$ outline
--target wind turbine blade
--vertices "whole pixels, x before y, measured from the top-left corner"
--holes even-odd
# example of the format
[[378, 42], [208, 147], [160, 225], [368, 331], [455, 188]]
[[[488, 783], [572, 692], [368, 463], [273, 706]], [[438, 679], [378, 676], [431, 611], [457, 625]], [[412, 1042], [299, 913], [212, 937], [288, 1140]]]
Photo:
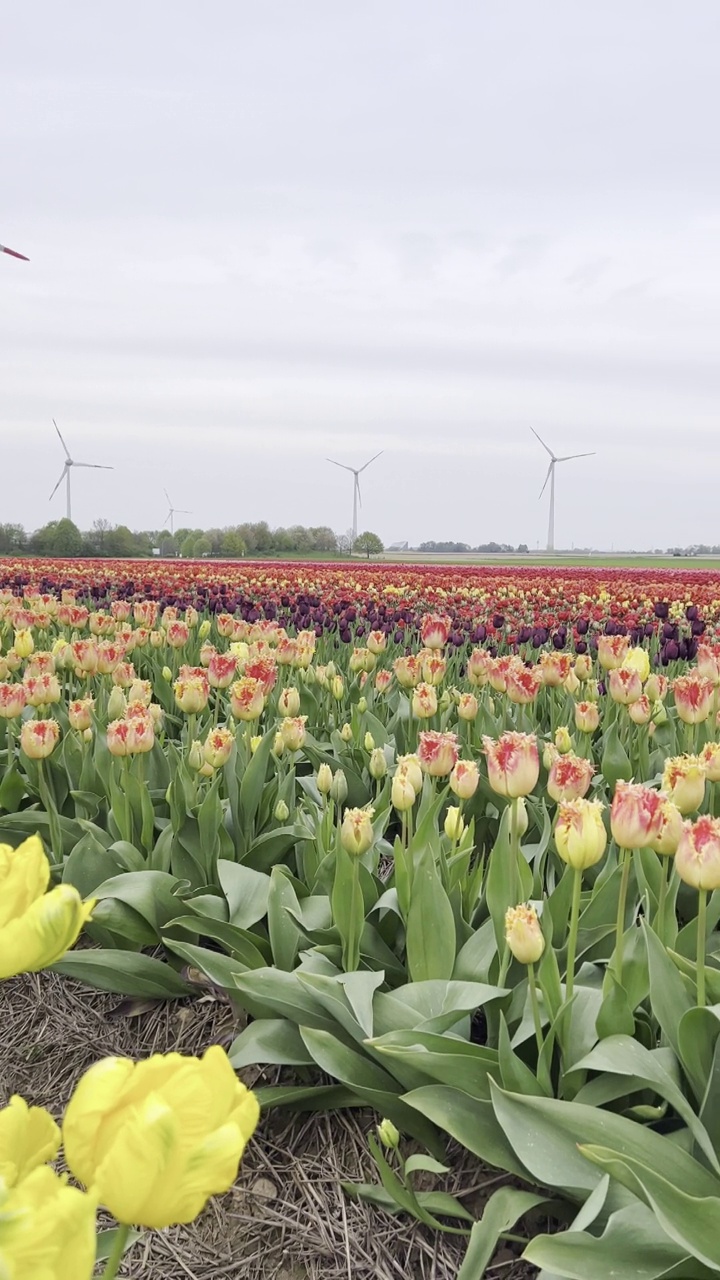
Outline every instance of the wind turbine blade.
[[552, 459], [555, 459], [555, 456], [550, 448], [546, 444], [539, 435], [534, 429], [535, 428], [530, 427], [530, 429], [535, 436]]
[[380, 457], [383, 451], [380, 451], [373, 457], [362, 467], [358, 469], [358, 473], [364, 471], [373, 462], [379, 457]]
[[569, 460], [591, 456], [596, 456], [596, 452], [595, 451], [591, 452], [581, 453], [574, 455], [567, 455], [557, 458], [556, 461], [560, 462], [564, 461]]
[[114, 467], [106, 465], [100, 464], [88, 464], [80, 462], [73, 462], [72, 465], [78, 467], [82, 467], [88, 469], [114, 469]]
[[174, 509], [174, 514], [192, 514], [192, 511], [187, 509]]
[[354, 469], [344, 464], [339, 463], [332, 459], [326, 458], [326, 460], [332, 464], [349, 471], [354, 473]]
[[67, 467], [64, 467], [60, 477], [51, 494], [49, 500], [50, 501], [58, 489], [65, 478], [67, 470]]
[[55, 420], [53, 419], [53, 424], [58, 435], [68, 460], [71, 460], [71, 456], [69, 452]]
[[172, 511], [172, 503], [168, 493], [166, 489], [163, 490], [163, 491], [169, 505], [169, 507]]
[[22, 254], [18, 252], [13, 250], [6, 246], [0, 245], [0, 251], [6, 254], [25, 261], [29, 261], [29, 258]]
[[355, 486], [357, 493], [359, 507], [362, 508], [362, 501], [361, 490], [359, 482], [359, 472], [355, 474]]
[[555, 459], [553, 459], [549, 465], [545, 480], [545, 481], [539, 495], [539, 499], [541, 498], [546, 488], [551, 475], [552, 470], [554, 465]]

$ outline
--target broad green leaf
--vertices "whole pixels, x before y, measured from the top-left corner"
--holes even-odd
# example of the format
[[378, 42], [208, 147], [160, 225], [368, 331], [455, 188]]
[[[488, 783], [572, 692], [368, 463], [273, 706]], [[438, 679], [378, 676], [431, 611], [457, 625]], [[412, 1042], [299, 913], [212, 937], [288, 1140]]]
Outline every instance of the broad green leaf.
[[118, 994], [164, 999], [182, 997], [193, 993], [193, 989], [168, 964], [144, 954], [109, 949], [105, 950], [86, 950], [71, 952], [51, 967], [52, 971], [74, 978], [96, 988]]
[[[629, 1035], [616, 1035], [603, 1040], [580, 1062], [575, 1065], [577, 1070], [616, 1074], [632, 1077], [644, 1082], [645, 1086], [653, 1089], [670, 1104], [685, 1123], [716, 1173], [720, 1174], [720, 1166], [707, 1133], [679, 1086], [665, 1068], [658, 1054], [647, 1049]], [[717, 1025], [717, 1034], [720, 1035], [720, 1021]]]
[[479, 983], [435, 980], [408, 984], [389, 992], [378, 992], [374, 1000], [375, 1030], [377, 1036], [390, 1031], [422, 1026], [428, 1031], [445, 1031], [457, 1025], [467, 1014], [508, 994], [506, 989]]
[[433, 1080], [460, 1089], [472, 1097], [490, 1101], [489, 1073], [498, 1074], [498, 1050], [471, 1043], [454, 1036], [426, 1032], [419, 1030], [399, 1030], [369, 1041], [371, 1049], [392, 1060], [396, 1058]]
[[97, 886], [93, 891], [93, 896], [100, 902], [107, 900], [122, 903], [130, 907], [146, 921], [157, 940], [169, 922], [183, 910], [183, 887], [175, 876], [158, 871], [144, 870], [114, 876]]
[[492, 921], [489, 917], [472, 935], [463, 946], [457, 955], [452, 976], [454, 980], [487, 982], [491, 965], [497, 953], [497, 945]]
[[306, 1048], [297, 1027], [285, 1019], [260, 1019], [250, 1023], [233, 1042], [228, 1052], [231, 1064], [237, 1070], [250, 1065], [262, 1064], [297, 1065], [312, 1065], [314, 1060]]
[[612, 795], [618, 780], [629, 781], [632, 776], [632, 767], [628, 756], [619, 738], [618, 723], [614, 722], [606, 733], [601, 764], [601, 771]]
[[212, 983], [233, 995], [235, 991], [235, 977], [243, 973], [244, 966], [241, 961], [233, 957], [229, 957], [218, 951], [164, 937], [163, 942], [168, 949], [206, 976]]
[[628, 1153], [597, 1145], [581, 1144], [580, 1153], [608, 1173], [651, 1209], [662, 1231], [692, 1256], [708, 1266], [720, 1268], [720, 1234], [717, 1229], [720, 1218], [720, 1181], [715, 1180], [715, 1194], [693, 1195], [680, 1168], [666, 1176], [654, 1166]]
[[271, 1016], [284, 1017], [296, 1024], [306, 1027], [315, 1027], [337, 1032], [337, 1022], [299, 979], [298, 972], [290, 973], [269, 967], [264, 969], [237, 975], [234, 984], [238, 991], [241, 1004], [254, 1016], [266, 1017]]
[[[611, 1215], [600, 1238], [580, 1229], [533, 1237], [522, 1256], [533, 1264], [568, 1280], [607, 1280], [611, 1277], [630, 1277], [634, 1280], [660, 1280], [675, 1264], [690, 1263], [689, 1253], [660, 1231], [655, 1215], [644, 1205], [636, 1203]], [[693, 1265], [688, 1265], [684, 1275], [701, 1280]]]
[[717, 1184], [715, 1178], [676, 1144], [640, 1124], [604, 1110], [576, 1103], [507, 1093], [491, 1082], [493, 1106], [499, 1122], [508, 1140], [533, 1179], [544, 1185], [563, 1189], [573, 1198], [584, 1199], [599, 1180], [599, 1175], [578, 1151], [578, 1144], [612, 1145], [622, 1155], [630, 1153], [653, 1165], [658, 1171], [677, 1178], [693, 1195], [712, 1195]]
[[228, 903], [229, 919], [231, 923], [241, 928], [248, 929], [264, 918], [267, 912], [267, 904], [270, 887], [270, 880], [269, 876], [245, 866], [231, 861], [220, 859], [217, 864], [217, 871], [220, 884]]
[[295, 889], [284, 868], [275, 866], [270, 878], [270, 887], [267, 903], [268, 928], [274, 963], [278, 968], [289, 972], [294, 969], [301, 944], [304, 940], [291, 913], [299, 911], [299, 903]]
[[643, 927], [648, 954], [651, 1000], [653, 1012], [669, 1042], [678, 1056], [680, 1056], [678, 1034], [681, 1018], [686, 1011], [694, 1006], [694, 1002], [684, 981], [659, 938], [644, 922]]
[[335, 1085], [320, 1085], [316, 1086], [267, 1086], [255, 1087], [254, 1092], [263, 1111], [275, 1107], [282, 1107], [290, 1111], [316, 1112], [333, 1111], [355, 1107], [359, 1108], [365, 1105], [364, 1101], [343, 1086]]
[[717, 1043], [720, 1036], [720, 1004], [705, 1008], [690, 1008], [683, 1015], [679, 1023], [677, 1036], [679, 1055], [698, 1102], [703, 1100], [712, 1068]]
[[[120, 1229], [119, 1227], [98, 1231], [96, 1250], [96, 1262], [107, 1261]], [[138, 1240], [145, 1234], [130, 1228], [124, 1248], [123, 1254], [127, 1253]]]
[[485, 1162], [527, 1181], [527, 1172], [515, 1154], [495, 1116], [492, 1103], [473, 1098], [459, 1089], [444, 1085], [430, 1085], [413, 1090], [403, 1095], [403, 1101], [420, 1112], [446, 1133]]
[[331, 902], [333, 922], [340, 936], [342, 943], [343, 967], [345, 971], [352, 972], [358, 969], [360, 961], [360, 942], [365, 920], [365, 907], [363, 894], [360, 882], [358, 860], [339, 846], [336, 853], [335, 872], [331, 896]]
[[268, 763], [275, 735], [274, 726], [263, 737], [255, 752], [251, 757], [240, 783], [239, 795], [241, 820], [246, 831], [251, 830], [261, 800], [267, 772]]
[[501, 1235], [511, 1229], [517, 1221], [532, 1209], [546, 1202], [546, 1197], [504, 1186], [491, 1194], [484, 1207], [482, 1217], [473, 1227], [468, 1247], [456, 1280], [483, 1280], [488, 1266], [495, 1252]]
[[180, 929], [188, 933], [217, 940], [233, 959], [239, 961], [238, 970], [265, 968], [271, 960], [269, 947], [265, 941], [248, 932], [226, 922], [199, 915], [180, 916], [169, 923], [173, 931]]
[[507, 1025], [504, 1016], [500, 1014], [498, 1049], [500, 1076], [504, 1088], [509, 1091], [537, 1095], [541, 1095], [545, 1092], [538, 1080], [537, 1076], [523, 1060], [516, 1054], [511, 1046]]
[[406, 944], [409, 975], [413, 982], [450, 978], [454, 969], [456, 954], [456, 934], [453, 910], [437, 871], [432, 850], [427, 844], [421, 851], [414, 868], [407, 923]]
[[[435, 1216], [455, 1218], [472, 1223], [474, 1219], [455, 1197], [445, 1192], [427, 1192], [417, 1191], [415, 1195], [417, 1202], [426, 1210]], [[341, 1181], [341, 1186], [345, 1193], [352, 1198], [361, 1199], [380, 1208], [385, 1212], [396, 1215], [404, 1211], [397, 1201], [383, 1186], [374, 1184], [355, 1184]]]

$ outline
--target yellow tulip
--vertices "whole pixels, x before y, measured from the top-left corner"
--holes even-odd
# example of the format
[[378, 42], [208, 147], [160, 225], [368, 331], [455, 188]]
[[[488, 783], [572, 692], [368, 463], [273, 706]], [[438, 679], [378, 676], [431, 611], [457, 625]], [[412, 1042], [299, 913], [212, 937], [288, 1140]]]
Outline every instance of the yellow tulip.
[[29, 1107], [23, 1098], [14, 1095], [7, 1106], [0, 1110], [0, 1187], [6, 1190], [21, 1181], [37, 1167], [54, 1159], [60, 1147], [60, 1130], [48, 1111], [40, 1107]]
[[107, 1058], [95, 1064], [82, 1077], [65, 1112], [63, 1142], [68, 1166], [79, 1181], [95, 1190], [100, 1200], [120, 1223], [159, 1228], [192, 1221], [201, 1212], [210, 1196], [226, 1191], [235, 1181], [242, 1153], [260, 1118], [258, 1100], [237, 1078], [223, 1049], [212, 1045], [201, 1059], [176, 1054], [156, 1055], [137, 1064], [124, 1058]]
[[14, 850], [9, 845], [0, 845], [0, 980], [26, 972], [36, 972], [58, 961], [75, 942], [94, 905], [94, 900], [84, 904], [76, 889], [69, 885], [60, 885], [46, 894], [50, 876], [49, 865], [39, 838], [33, 835]]
[[96, 1237], [95, 1226], [96, 1198], [67, 1185], [67, 1178], [58, 1176], [49, 1166], [43, 1165], [35, 1169], [5, 1196], [0, 1196], [0, 1275], [8, 1280], [23, 1280], [30, 1277], [40, 1277], [44, 1280], [89, 1280], [93, 1274], [96, 1254]]

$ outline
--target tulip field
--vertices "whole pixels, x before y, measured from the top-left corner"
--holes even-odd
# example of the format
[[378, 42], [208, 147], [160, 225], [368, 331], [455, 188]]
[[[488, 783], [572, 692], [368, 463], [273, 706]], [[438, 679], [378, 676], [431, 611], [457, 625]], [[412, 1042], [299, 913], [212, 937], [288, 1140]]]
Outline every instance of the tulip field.
[[[154, 1241], [167, 1237], [180, 1261], [172, 1276], [394, 1277], [703, 1280], [720, 1272], [720, 578], [706, 572], [626, 569], [30, 560], [0, 561], [0, 977], [8, 1010], [42, 969], [89, 1002], [101, 992], [148, 1009], [192, 1010], [211, 999], [227, 1013], [231, 1033], [189, 1055], [160, 1040], [149, 1057], [102, 1057], [70, 1083], [51, 1115], [32, 1095], [0, 1095], [0, 1276], [65, 1280], [160, 1275]], [[221, 1208], [269, 1125], [306, 1126], [308, 1112], [329, 1137], [323, 1181], [336, 1187], [341, 1260], [248, 1261], [201, 1272], [175, 1233]], [[405, 1254], [350, 1248], [358, 1214], [410, 1242]], [[364, 1157], [340, 1175], [330, 1156], [334, 1126], [353, 1116]]]

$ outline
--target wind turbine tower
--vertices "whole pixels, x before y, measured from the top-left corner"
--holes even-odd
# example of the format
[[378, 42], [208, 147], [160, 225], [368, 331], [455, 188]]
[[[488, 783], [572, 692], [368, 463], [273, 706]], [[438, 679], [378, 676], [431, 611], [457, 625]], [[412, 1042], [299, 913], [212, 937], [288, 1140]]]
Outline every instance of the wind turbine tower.
[[359, 475], [371, 465], [383, 452], [382, 450], [361, 467], [356, 469], [340, 463], [328, 458], [327, 461], [352, 473], [354, 477], [353, 490], [353, 513], [352, 528], [353, 546], [357, 540], [358, 532], [357, 528], [358, 505], [362, 506], [362, 501], [359, 480]]
[[544, 483], [539, 496], [541, 498], [549, 482], [550, 486], [550, 499], [547, 544], [547, 551], [553, 554], [555, 549], [554, 540], [555, 510], [555, 468], [558, 463], [584, 457], [595, 456], [595, 452], [581, 453], [573, 455], [556, 456], [534, 429], [530, 428], [550, 457], [550, 462]]
[[174, 514], [191, 514], [191, 512], [185, 509], [177, 509], [173, 507], [172, 502], [166, 490], [164, 490], [165, 496], [169, 505], [169, 510], [162, 527], [164, 528], [169, 520], [169, 527], [171, 536], [174, 536]]
[[66, 486], [66, 514], [68, 520], [72, 520], [71, 503], [71, 471], [74, 466], [86, 469], [114, 469], [113, 467], [100, 464], [91, 464], [74, 461], [71, 456], [64, 440], [54, 419], [52, 421], [66, 456], [62, 473], [50, 496], [51, 501], [64, 478]]

